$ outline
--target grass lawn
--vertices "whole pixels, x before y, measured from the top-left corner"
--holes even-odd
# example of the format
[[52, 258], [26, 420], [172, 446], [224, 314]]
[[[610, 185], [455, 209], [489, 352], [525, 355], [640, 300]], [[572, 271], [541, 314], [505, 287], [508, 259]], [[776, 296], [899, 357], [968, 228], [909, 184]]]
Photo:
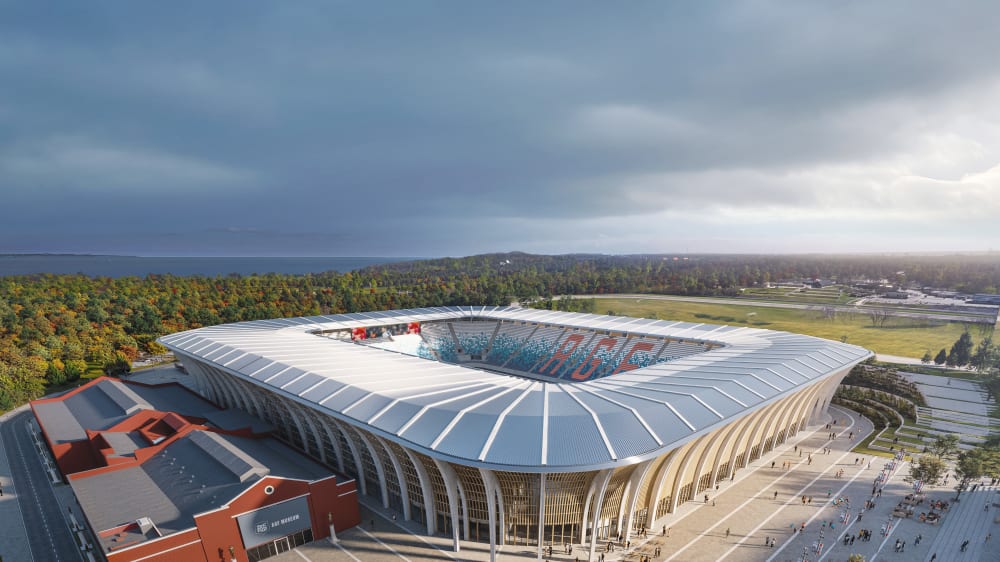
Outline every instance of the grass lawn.
[[[754, 327], [800, 333], [835, 340], [842, 340], [884, 354], [921, 358], [928, 350], [933, 356], [941, 349], [948, 349], [964, 331], [965, 324], [932, 321], [923, 319], [890, 317], [882, 328], [873, 327], [868, 315], [857, 313], [838, 313], [830, 317], [819, 310], [806, 310], [632, 298], [614, 298], [597, 300], [597, 313], [613, 312], [620, 315], [692, 322]], [[969, 326], [975, 343], [981, 339], [978, 326]]]
[[[922, 440], [905, 435], [897, 435], [896, 430], [892, 428], [889, 428], [883, 433], [879, 444], [887, 447], [893, 445], [897, 446], [902, 445], [907, 446], [908, 450], [912, 450], [914, 446], [921, 448], [927, 445]], [[898, 443], [893, 443], [893, 439], [898, 439]]]
[[858, 453], [867, 455], [884, 457], [889, 458], [893, 458], [894, 454], [887, 451], [876, 450], [868, 447], [878, 434], [878, 430], [877, 430], [860, 442], [852, 451]]
[[823, 304], [847, 304], [857, 299], [849, 296], [848, 292], [836, 287], [826, 287], [821, 289], [807, 288], [792, 289], [788, 288], [749, 288], [743, 289], [740, 295], [741, 298], [773, 301]]

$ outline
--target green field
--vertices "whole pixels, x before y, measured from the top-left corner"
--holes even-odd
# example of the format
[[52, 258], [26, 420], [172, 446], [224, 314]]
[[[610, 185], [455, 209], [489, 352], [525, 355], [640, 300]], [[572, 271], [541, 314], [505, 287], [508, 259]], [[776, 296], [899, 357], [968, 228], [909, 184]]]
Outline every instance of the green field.
[[772, 301], [838, 305], [843, 304], [848, 304], [858, 299], [849, 296], [848, 292], [845, 288], [838, 286], [830, 286], [822, 288], [765, 288], [757, 287], [743, 289], [740, 294], [740, 298]]
[[[873, 327], [871, 319], [866, 314], [852, 313], [838, 313], [832, 316], [820, 311], [662, 300], [629, 298], [598, 298], [595, 312], [670, 320], [763, 328], [805, 334], [855, 344], [879, 353], [906, 357], [921, 358], [928, 350], [933, 356], [942, 348], [949, 349], [962, 333], [967, 324], [907, 318], [890, 317], [882, 328]], [[979, 325], [967, 325], [977, 344], [982, 338]]]

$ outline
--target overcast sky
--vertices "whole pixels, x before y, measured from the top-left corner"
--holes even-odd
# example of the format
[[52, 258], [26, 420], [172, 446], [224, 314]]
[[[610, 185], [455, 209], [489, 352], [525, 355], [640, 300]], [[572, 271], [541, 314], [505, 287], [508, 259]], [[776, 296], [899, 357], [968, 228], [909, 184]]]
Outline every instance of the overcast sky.
[[146, 255], [437, 256], [516, 250], [543, 253], [957, 251], [1000, 249], [1000, 2], [977, 2], [512, 2], [66, 2], [0, 1], [0, 252], [88, 252]]

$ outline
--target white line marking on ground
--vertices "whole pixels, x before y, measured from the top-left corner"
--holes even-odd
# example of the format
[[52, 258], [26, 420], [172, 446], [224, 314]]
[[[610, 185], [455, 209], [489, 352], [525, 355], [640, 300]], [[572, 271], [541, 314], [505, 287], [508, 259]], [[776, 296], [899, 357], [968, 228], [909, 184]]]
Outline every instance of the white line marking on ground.
[[[49, 465], [47, 455], [47, 450], [38, 440], [38, 435], [34, 430], [36, 426], [30, 419], [26, 424], [27, 429], [32, 439], [40, 448], [37, 452], [39, 463], [43, 466], [43, 470], [46, 470], [47, 476], [46, 480], [56, 502], [59, 502], [53, 481], [51, 477], [52, 472], [47, 469]], [[68, 518], [68, 511], [63, 513], [61, 504], [59, 511], [66, 526], [72, 541], [76, 544], [76, 536], [73, 527]], [[77, 554], [82, 562], [84, 561], [83, 550], [76, 549]]]
[[[440, 547], [440, 546], [429, 541], [423, 536], [414, 533], [401, 525], [396, 521], [389, 521], [394, 525], [401, 530], [417, 538], [450, 558], [454, 560], [461, 560], [454, 556], [448, 551]], [[500, 545], [498, 545], [498, 552], [500, 549]]]
[[359, 559], [346, 549], [338, 542], [334, 544], [352, 559], [356, 562], [361, 562], [361, 560]]
[[[811, 486], [831, 469], [835, 467], [842, 459], [849, 456], [853, 452], [849, 449], [832, 464], [797, 492], [794, 497], [784, 504], [782, 508], [793, 503], [800, 496]], [[778, 510], [755, 528], [732, 548], [725, 553], [723, 557], [727, 556], [741, 544], [757, 531], [765, 524], [777, 515]], [[855, 481], [866, 469], [862, 466], [856, 474], [837, 491], [836, 495], [839, 497], [843, 491]], [[830, 505], [825, 505], [824, 507], [816, 511], [806, 522], [807, 527], [823, 512], [823, 510]], [[782, 546], [775, 551], [767, 560], [771, 561], [792, 541], [788, 540], [783, 542]]]
[[[854, 517], [838, 536], [836, 542], [840, 542], [853, 525], [858, 520]], [[897, 470], [893, 472], [893, 474], [888, 477], [883, 485], [883, 487], [889, 483], [896, 474], [901, 472], [906, 463], [902, 462]], [[816, 562], [820, 562], [828, 555], [831, 549], [828, 549]], [[882, 547], [880, 547], [873, 556], [870, 562], [874, 562], [874, 560], [880, 551]], [[896, 526], [895, 522], [893, 520], [892, 531], [894, 531]], [[857, 474], [852, 480], [857, 477]]]
[[[735, 508], [730, 516], [720, 520], [714, 525], [706, 529], [701, 535], [687, 543], [684, 547], [674, 552], [671, 556], [666, 559], [668, 561], [673, 560], [680, 554], [692, 546], [699, 540], [712, 530], [720, 526], [731, 517], [739, 513], [746, 505], [756, 501], [760, 501], [760, 496], [752, 496]], [[722, 556], [722, 559], [729, 555], [733, 550], [748, 539], [750, 534], [748, 534]], [[804, 487], [796, 495], [791, 497], [794, 498], [820, 478], [826, 471], [823, 471]], [[772, 485], [776, 483], [792, 473], [792, 471], [788, 470], [772, 482]], [[853, 416], [848, 418], [851, 419], [851, 425], [845, 427], [844, 430], [846, 431], [853, 427], [855, 423]], [[808, 461], [808, 458], [804, 458], [795, 465], [797, 467], [803, 463]], [[783, 507], [790, 504], [794, 499], [789, 499], [781, 506]], [[848, 451], [838, 459], [839, 460], [851, 453]], [[824, 448], [833, 440], [828, 440], [823, 445]], [[771, 486], [769, 485], [763, 489], [768, 490]], [[762, 467], [758, 467], [755, 471], [760, 469]], [[780, 552], [781, 548], [777, 551]], [[771, 517], [775, 515], [773, 513]]]
[[870, 560], [872, 562], [874, 562], [883, 549], [890, 538], [897, 528], [898, 526], [896, 521], [890, 518], [890, 521], [886, 524], [891, 525], [884, 539], [876, 551], [872, 556]]
[[[50, 547], [50, 551], [58, 562], [59, 557], [55, 547], [45, 514], [40, 511], [40, 516], [45, 535], [48, 539]], [[33, 481], [29, 476], [26, 480], [33, 499], [36, 505], [42, 505]], [[20, 439], [15, 436], [15, 445], [17, 448], [17, 452], [26, 468], [28, 464], [27, 457], [24, 452]]]
[[293, 553], [294, 552], [300, 556], [302, 558], [308, 562], [313, 562], [301, 552], [297, 549], [293, 549]]
[[[791, 540], [785, 540], [782, 544], [766, 561], [770, 562], [776, 558], [780, 552], [792, 542]], [[862, 467], [855, 476], [838, 491], [838, 495], [862, 473], [868, 469]], [[827, 471], [822, 472], [816, 478], [811, 481], [796, 494], [796, 496], [800, 495]], [[834, 467], [842, 459], [846, 456], [849, 456], [854, 451], [847, 449], [844, 454], [839, 457], [835, 463], [830, 466], [827, 470]], [[807, 527], [815, 519], [819, 516], [822, 510], [818, 510], [806, 521]], [[852, 424], [843, 430], [845, 431], [854, 426], [854, 418], [849, 415], [850, 419], [852, 419]], [[871, 431], [860, 439], [861, 441], [874, 430], [874, 427]], [[773, 515], [767, 519], [770, 520], [775, 515]], [[732, 551], [730, 551], [725, 554], [727, 555]], [[847, 525], [850, 526], [850, 521]], [[840, 432], [842, 435], [843, 431]], [[786, 502], [786, 504], [790, 502]]]
[[373, 539], [384, 547], [388, 550], [395, 554], [400, 558], [408, 562], [413, 562], [401, 554], [397, 551], [374, 535], [369, 532], [362, 527], [358, 526], [359, 529], [366, 535]]
[[[851, 478], [848, 482], [837, 491], [835, 495], [839, 497], [845, 488], [846, 489], [859, 476], [866, 470], [862, 467], [855, 476]], [[821, 509], [816, 511], [810, 518], [806, 520], [806, 525], [808, 526], [830, 505], [824, 505]], [[783, 543], [781, 547], [776, 550], [773, 555], [768, 558], [769, 561], [775, 558], [792, 540], [788, 540]], [[796, 495], [801, 495], [804, 491], [823, 475], [826, 471], [823, 472], [819, 476], [804, 487]], [[776, 512], [752, 531], [751, 534], [756, 531], [778, 513]], [[838, 459], [838, 461], [852, 452], [853, 451], [848, 451]], [[853, 519], [845, 525], [849, 528], [853, 521]], [[732, 550], [727, 551], [726, 555], [730, 554]], [[846, 528], [845, 530], [841, 532], [846, 532]]]
[[[24, 532], [25, 539], [27, 539], [28, 552], [32, 562], [35, 560], [31, 547], [31, 542], [28, 536], [26, 525], [24, 519], [24, 512], [19, 498], [20, 494], [18, 489], [14, 483], [13, 474], [11, 474], [8, 486], [9, 493], [13, 496], [19, 512], [21, 516], [19, 519], [20, 525]], [[10, 465], [10, 459], [6, 452], [2, 434], [2, 429], [0, 429], [0, 449], [7, 459], [7, 464]], [[0, 420], [0, 425], [4, 422]], [[13, 473], [13, 468], [10, 472]]]

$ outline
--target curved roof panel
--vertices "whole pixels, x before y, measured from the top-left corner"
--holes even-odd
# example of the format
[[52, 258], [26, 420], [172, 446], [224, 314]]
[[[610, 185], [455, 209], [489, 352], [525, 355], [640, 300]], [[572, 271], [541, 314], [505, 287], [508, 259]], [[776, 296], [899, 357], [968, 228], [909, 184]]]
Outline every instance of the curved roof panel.
[[[249, 382], [428, 455], [468, 465], [510, 470], [555, 472], [599, 469], [656, 456], [689, 440], [868, 358], [872, 352], [857, 346], [801, 335], [759, 329], [504, 307], [444, 307], [257, 321], [208, 327], [165, 336], [159, 341], [182, 356], [222, 369]], [[316, 335], [333, 331], [474, 318], [623, 336], [670, 339], [661, 354], [674, 345], [699, 344], [709, 351], [679, 354], [675, 359], [582, 382], [563, 379], [527, 378], [457, 364], [445, 363]]]

